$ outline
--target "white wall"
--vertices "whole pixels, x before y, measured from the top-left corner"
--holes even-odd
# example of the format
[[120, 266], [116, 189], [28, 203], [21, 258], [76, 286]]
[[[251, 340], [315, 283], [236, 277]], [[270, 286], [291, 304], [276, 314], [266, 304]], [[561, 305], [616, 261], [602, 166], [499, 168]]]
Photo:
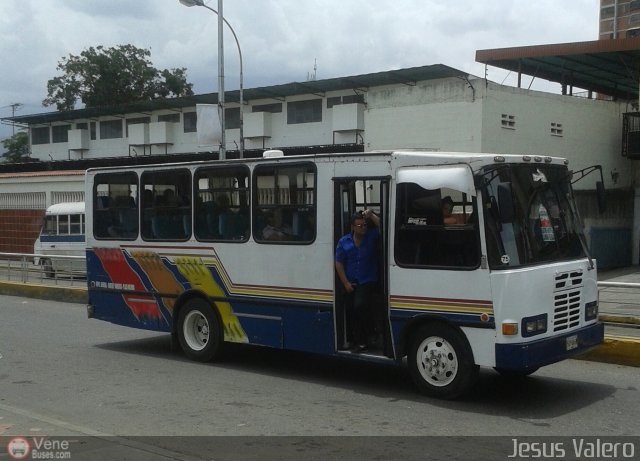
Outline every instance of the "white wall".
[[452, 78], [421, 82], [415, 86], [399, 85], [371, 88], [367, 94], [367, 109], [365, 113], [365, 149], [370, 150], [403, 148], [422, 148], [431, 150], [479, 152], [481, 147], [481, 133], [482, 105], [464, 80]]
[[[622, 136], [622, 114], [629, 110], [626, 104], [600, 100], [566, 96], [502, 86], [490, 82], [484, 97], [482, 127], [482, 152], [491, 152], [557, 156], [568, 158], [570, 169], [577, 170], [596, 164], [602, 165], [606, 188], [631, 187], [635, 173], [636, 163], [621, 156]], [[594, 189], [598, 176], [593, 173], [588, 177], [574, 185], [576, 189]], [[506, 129], [501, 126], [502, 114], [515, 115], [515, 129]], [[551, 136], [551, 122], [562, 124], [563, 136]], [[619, 173], [617, 183], [612, 182], [611, 171]]]

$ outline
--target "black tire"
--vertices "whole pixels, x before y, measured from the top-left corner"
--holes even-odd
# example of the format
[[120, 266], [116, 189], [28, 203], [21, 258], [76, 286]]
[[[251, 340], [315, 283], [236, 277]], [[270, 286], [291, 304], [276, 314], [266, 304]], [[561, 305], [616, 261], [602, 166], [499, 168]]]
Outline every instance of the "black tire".
[[409, 345], [408, 358], [409, 371], [414, 382], [420, 391], [430, 396], [445, 399], [454, 399], [462, 396], [472, 388], [478, 378], [479, 368], [474, 362], [472, 351], [466, 339], [460, 331], [450, 326], [439, 323], [431, 323], [421, 327], [412, 334]]
[[55, 276], [55, 272], [53, 268], [52, 260], [50, 259], [43, 259], [41, 265], [42, 263], [42, 269], [44, 273], [47, 278], [52, 278]]
[[206, 362], [210, 361], [218, 357], [221, 353], [223, 338], [223, 333], [217, 311], [210, 303], [202, 299], [197, 298], [187, 301], [180, 311], [178, 316], [177, 331], [178, 340], [183, 351], [187, 357], [195, 361]]

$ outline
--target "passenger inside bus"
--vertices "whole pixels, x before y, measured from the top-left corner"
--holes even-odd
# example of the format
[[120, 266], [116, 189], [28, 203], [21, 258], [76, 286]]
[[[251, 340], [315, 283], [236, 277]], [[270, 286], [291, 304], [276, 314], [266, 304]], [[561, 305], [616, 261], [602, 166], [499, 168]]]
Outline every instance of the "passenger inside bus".
[[287, 225], [283, 223], [282, 212], [279, 208], [272, 211], [265, 213], [264, 217], [266, 221], [266, 225], [262, 230], [262, 235], [263, 239], [271, 241], [285, 241], [293, 239], [293, 230]]

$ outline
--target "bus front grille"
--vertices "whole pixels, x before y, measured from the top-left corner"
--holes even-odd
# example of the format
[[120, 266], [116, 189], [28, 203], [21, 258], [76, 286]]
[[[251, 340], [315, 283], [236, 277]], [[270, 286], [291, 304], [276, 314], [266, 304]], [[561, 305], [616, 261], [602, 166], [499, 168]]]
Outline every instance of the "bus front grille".
[[555, 281], [554, 307], [553, 330], [555, 332], [570, 329], [579, 326], [580, 320], [580, 312], [583, 277], [582, 271], [578, 270], [556, 274]]

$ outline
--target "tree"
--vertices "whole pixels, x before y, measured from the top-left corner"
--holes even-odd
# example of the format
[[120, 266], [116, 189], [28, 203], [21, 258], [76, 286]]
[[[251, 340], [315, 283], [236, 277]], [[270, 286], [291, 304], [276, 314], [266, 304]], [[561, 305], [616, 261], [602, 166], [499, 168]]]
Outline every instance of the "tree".
[[62, 71], [62, 75], [50, 79], [47, 84], [48, 93], [47, 98], [42, 101], [45, 106], [56, 105], [59, 111], [74, 110], [76, 101], [80, 100], [87, 108], [123, 104], [160, 98], [187, 96], [193, 95], [192, 84], [186, 81], [186, 68], [167, 69], [160, 71], [153, 67], [149, 59], [151, 52], [147, 49], [141, 49], [131, 45], [120, 45], [112, 48], [91, 47], [81, 52], [79, 56], [70, 55], [58, 62], [57, 70]]
[[6, 150], [2, 155], [7, 162], [20, 162], [29, 161], [29, 140], [26, 132], [19, 132], [1, 142]]

